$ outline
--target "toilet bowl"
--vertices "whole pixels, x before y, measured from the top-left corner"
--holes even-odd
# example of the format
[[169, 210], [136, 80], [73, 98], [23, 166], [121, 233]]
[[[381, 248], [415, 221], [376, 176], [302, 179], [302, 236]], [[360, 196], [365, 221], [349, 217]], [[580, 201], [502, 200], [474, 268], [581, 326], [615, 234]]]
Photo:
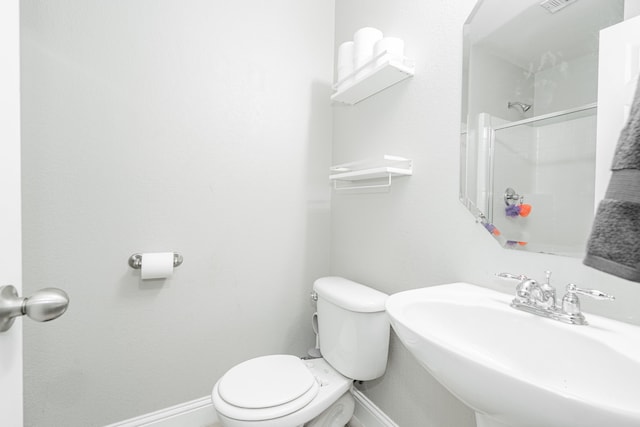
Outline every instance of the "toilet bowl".
[[[270, 355], [252, 359], [237, 365], [226, 373], [215, 385], [212, 394], [212, 399], [220, 420], [225, 427], [294, 427], [301, 426], [319, 416], [339, 400], [346, 393], [348, 393], [353, 382], [336, 371], [323, 359], [303, 360], [293, 355]], [[344, 411], [334, 415], [346, 419], [342, 426], [351, 418], [353, 407], [348, 415]], [[332, 426], [329, 421], [323, 425]]]
[[304, 360], [292, 355], [269, 355], [248, 360], [233, 367], [217, 381], [212, 391], [212, 400], [222, 427], [299, 427], [305, 425], [312, 427], [343, 427], [353, 416], [354, 404], [350, 389], [354, 380], [370, 380], [383, 376], [387, 362], [390, 326], [385, 311], [386, 294], [340, 277], [326, 277], [314, 281], [314, 290], [317, 296], [318, 330], [323, 358]]

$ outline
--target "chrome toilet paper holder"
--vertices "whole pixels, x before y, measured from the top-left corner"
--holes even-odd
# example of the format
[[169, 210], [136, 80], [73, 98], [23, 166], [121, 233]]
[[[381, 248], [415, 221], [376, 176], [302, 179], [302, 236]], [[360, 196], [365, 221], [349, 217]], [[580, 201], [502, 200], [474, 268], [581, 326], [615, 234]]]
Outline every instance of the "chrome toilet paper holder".
[[[142, 253], [135, 253], [129, 257], [128, 262], [129, 266], [134, 269], [141, 269], [142, 265], [142, 261], [143, 255]], [[177, 253], [173, 253], [173, 264], [174, 268], [180, 266], [183, 262], [183, 256]]]

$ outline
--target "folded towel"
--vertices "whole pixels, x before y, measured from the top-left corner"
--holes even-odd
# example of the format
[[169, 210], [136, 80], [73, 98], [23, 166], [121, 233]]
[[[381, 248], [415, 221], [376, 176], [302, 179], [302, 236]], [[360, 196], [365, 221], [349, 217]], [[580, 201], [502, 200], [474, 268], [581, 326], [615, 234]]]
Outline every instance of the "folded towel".
[[640, 169], [640, 81], [637, 85], [635, 96], [631, 109], [628, 121], [626, 125], [621, 132], [615, 152], [611, 170], [634, 169]]
[[616, 148], [612, 166], [612, 176], [604, 199], [599, 203], [590, 237], [587, 244], [587, 251], [584, 264], [625, 279], [640, 282], [640, 83], [639, 81], [628, 121], [622, 131]]

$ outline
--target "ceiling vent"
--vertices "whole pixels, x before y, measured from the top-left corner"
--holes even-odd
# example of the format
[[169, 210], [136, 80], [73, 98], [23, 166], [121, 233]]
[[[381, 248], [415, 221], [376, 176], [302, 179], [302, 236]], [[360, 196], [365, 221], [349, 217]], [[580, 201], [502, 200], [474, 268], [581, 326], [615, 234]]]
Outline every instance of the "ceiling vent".
[[540, 6], [547, 10], [547, 11], [551, 13], [555, 13], [578, 0], [545, 0], [540, 3]]

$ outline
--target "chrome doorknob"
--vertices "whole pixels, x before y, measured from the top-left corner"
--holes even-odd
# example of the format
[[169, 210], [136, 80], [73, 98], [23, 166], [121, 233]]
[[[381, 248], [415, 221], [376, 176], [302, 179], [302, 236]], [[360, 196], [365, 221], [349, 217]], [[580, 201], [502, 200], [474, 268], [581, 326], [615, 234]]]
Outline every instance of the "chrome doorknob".
[[42, 322], [53, 320], [62, 315], [67, 309], [69, 302], [69, 297], [63, 290], [55, 288], [45, 288], [38, 291], [28, 298], [19, 297], [16, 289], [13, 285], [0, 286], [0, 333], [9, 330], [13, 324], [15, 318], [26, 314], [30, 318], [37, 321]]

